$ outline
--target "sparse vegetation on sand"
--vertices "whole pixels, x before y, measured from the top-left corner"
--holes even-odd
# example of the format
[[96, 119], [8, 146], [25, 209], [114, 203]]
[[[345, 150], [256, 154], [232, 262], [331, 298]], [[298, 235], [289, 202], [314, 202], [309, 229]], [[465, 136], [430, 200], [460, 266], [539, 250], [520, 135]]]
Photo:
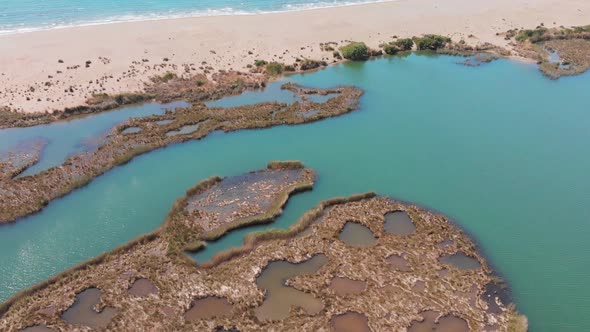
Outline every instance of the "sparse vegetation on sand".
[[272, 62], [267, 64], [266, 65], [266, 73], [271, 76], [278, 76], [282, 74], [284, 69], [283, 68], [283, 64], [281, 64], [277, 62]]
[[433, 34], [427, 34], [420, 37], [414, 37], [413, 40], [418, 50], [433, 50], [433, 51], [444, 48], [447, 44], [451, 42], [451, 38], [439, 35]]

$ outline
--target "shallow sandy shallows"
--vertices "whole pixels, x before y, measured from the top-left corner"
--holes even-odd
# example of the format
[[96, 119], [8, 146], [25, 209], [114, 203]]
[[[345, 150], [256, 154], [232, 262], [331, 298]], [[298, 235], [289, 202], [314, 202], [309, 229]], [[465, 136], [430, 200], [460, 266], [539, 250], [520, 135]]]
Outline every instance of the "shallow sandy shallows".
[[237, 16], [206, 17], [101, 25], [0, 36], [0, 107], [5, 106], [25, 112], [53, 111], [83, 104], [90, 95], [98, 92], [115, 93], [141, 90], [150, 76], [172, 71], [180, 73], [196, 73], [230, 68], [243, 70], [256, 59], [263, 59], [291, 63], [298, 57], [333, 60], [331, 52], [322, 52], [318, 43], [331, 41], [362, 40], [375, 47], [381, 42], [390, 40], [393, 35], [408, 36], [430, 33], [447, 34], [458, 40], [463, 38], [470, 43], [489, 42], [502, 46], [507, 42], [495, 34], [512, 28], [533, 27], [543, 22], [547, 27], [587, 24], [590, 11], [590, 2], [582, 0], [541, 0], [535, 1], [515, 0], [479, 1], [457, 0], [402, 0], [392, 2], [285, 13]]

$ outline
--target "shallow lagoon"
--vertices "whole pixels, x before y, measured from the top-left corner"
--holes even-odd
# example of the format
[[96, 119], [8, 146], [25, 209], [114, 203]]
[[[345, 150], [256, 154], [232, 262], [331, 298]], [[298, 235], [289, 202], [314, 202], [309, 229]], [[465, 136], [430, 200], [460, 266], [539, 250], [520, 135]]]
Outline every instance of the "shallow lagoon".
[[[314, 86], [327, 87], [340, 84], [355, 84], [365, 89], [361, 110], [342, 117], [307, 125], [212, 135], [204, 140], [176, 145], [141, 156], [97, 179], [88, 186], [52, 203], [42, 212], [16, 224], [0, 227], [0, 298], [4, 299], [26, 287], [157, 227], [164, 218], [173, 202], [195, 183], [214, 174], [233, 175], [264, 167], [270, 159], [298, 159], [317, 170], [319, 177], [314, 191], [297, 195], [288, 205], [277, 226], [286, 227], [322, 199], [373, 190], [435, 209], [454, 219], [473, 235], [490, 261], [509, 282], [519, 309], [528, 316], [531, 331], [590, 331], [590, 288], [586, 286], [590, 271], [590, 249], [587, 245], [590, 215], [589, 169], [590, 165], [590, 102], [586, 97], [590, 81], [590, 74], [552, 81], [543, 77], [534, 66], [508, 61], [499, 61], [475, 68], [456, 65], [460, 58], [411, 56], [335, 66], [315, 73], [289, 77], [293, 81]], [[207, 256], [218, 249], [239, 245], [247, 229], [234, 232], [208, 247]]]
[[[52, 167], [59, 165], [71, 155], [92, 150], [98, 147], [112, 128], [132, 117], [139, 117], [157, 114], [162, 114], [168, 109], [189, 106], [184, 102], [178, 102], [163, 105], [152, 103], [131, 106], [94, 115], [85, 115], [69, 120], [31, 127], [0, 129], [0, 153], [10, 151], [23, 142], [35, 138], [41, 138], [48, 141], [41, 154], [38, 162], [24, 171], [21, 176], [33, 175]], [[131, 130], [124, 133], [133, 133], [138, 132]]]

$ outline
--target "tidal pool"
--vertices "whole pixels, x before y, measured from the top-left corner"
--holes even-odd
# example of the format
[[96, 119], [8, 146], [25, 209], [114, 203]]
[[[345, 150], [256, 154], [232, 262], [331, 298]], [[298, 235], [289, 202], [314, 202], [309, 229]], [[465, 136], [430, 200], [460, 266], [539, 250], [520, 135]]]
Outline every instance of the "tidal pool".
[[368, 319], [365, 315], [355, 312], [348, 312], [343, 314], [335, 316], [331, 319], [331, 325], [332, 331], [337, 332], [372, 332], [368, 325]]
[[478, 260], [473, 257], [468, 256], [461, 251], [451, 255], [447, 255], [440, 258], [440, 262], [448, 265], [452, 265], [460, 269], [467, 270], [473, 270], [481, 268], [481, 265]]
[[137, 127], [129, 127], [125, 129], [120, 132], [125, 135], [138, 133], [141, 132], [141, 128]]
[[4, 299], [31, 285], [158, 227], [176, 199], [197, 182], [213, 175], [230, 176], [265, 167], [269, 160], [299, 159], [318, 172], [319, 178], [313, 191], [296, 195], [286, 206], [284, 215], [272, 224], [237, 230], [208, 245], [200, 254], [202, 261], [219, 251], [241, 245], [245, 233], [270, 227], [286, 228], [306, 211], [325, 199], [372, 190], [434, 209], [452, 218], [472, 236], [490, 263], [508, 282], [518, 308], [529, 317], [530, 331], [590, 331], [590, 288], [587, 283], [590, 272], [590, 248], [587, 244], [590, 215], [590, 147], [590, 101], [587, 97], [590, 74], [553, 80], [546, 79], [534, 65], [502, 60], [477, 67], [458, 66], [456, 57], [411, 55], [334, 66], [318, 72], [290, 76], [286, 80], [318, 87], [352, 84], [365, 89], [360, 110], [345, 116], [302, 126], [284, 126], [261, 130], [213, 134], [202, 140], [178, 144], [140, 156], [98, 178], [89, 185], [49, 204], [46, 209], [15, 224], [0, 227], [0, 298]]
[[36, 325], [38, 326], [33, 326], [25, 328], [26, 329], [21, 330], [21, 332], [54, 332], [54, 330], [47, 327], [43, 325]]
[[170, 120], [164, 120], [156, 121], [155, 123], [158, 125], [167, 125], [172, 123], [176, 121], [172, 119], [168, 119]]
[[189, 321], [196, 321], [204, 319], [210, 319], [216, 317], [221, 317], [226, 316], [230, 314], [233, 307], [226, 298], [210, 297], [206, 297], [198, 300], [194, 302], [189, 310], [185, 313], [184, 318]]
[[322, 301], [316, 298], [311, 294], [301, 291], [286, 285], [287, 280], [300, 275], [314, 273], [327, 263], [328, 259], [325, 255], [319, 254], [303, 262], [297, 263], [292, 263], [285, 261], [276, 261], [268, 264], [256, 281], [257, 285], [265, 291], [265, 299], [261, 306], [255, 309], [256, 316], [261, 320], [273, 320], [286, 318], [289, 314], [291, 307], [299, 307], [310, 314], [315, 314], [321, 311], [324, 307]]
[[105, 308], [100, 311], [96, 311], [95, 307], [100, 303], [101, 291], [96, 288], [89, 288], [76, 295], [75, 303], [62, 314], [62, 319], [71, 324], [82, 325], [88, 326], [92, 328], [102, 328], [106, 327], [117, 312], [117, 310], [113, 308]]
[[448, 315], [441, 317], [436, 322], [436, 319], [439, 315], [439, 313], [435, 311], [426, 311], [421, 313], [423, 320], [419, 322], [414, 322], [407, 331], [410, 332], [429, 332], [433, 331], [444, 332], [470, 332], [468, 325], [466, 321], [462, 319], [452, 315]]
[[374, 245], [376, 243], [376, 239], [373, 233], [370, 229], [363, 225], [356, 222], [350, 221], [345, 223], [344, 227], [343, 227], [339, 236], [339, 239], [345, 243], [350, 246], [357, 247], [366, 247]]
[[183, 126], [177, 130], [168, 132], [167, 131], [166, 136], [173, 136], [184, 135], [192, 133], [198, 130], [200, 126], [200, 124], [195, 124], [193, 125], [187, 125]]
[[407, 213], [402, 211], [396, 211], [385, 214], [385, 222], [384, 226], [385, 232], [399, 235], [403, 236], [408, 235], [414, 232], [416, 228], [411, 219]]

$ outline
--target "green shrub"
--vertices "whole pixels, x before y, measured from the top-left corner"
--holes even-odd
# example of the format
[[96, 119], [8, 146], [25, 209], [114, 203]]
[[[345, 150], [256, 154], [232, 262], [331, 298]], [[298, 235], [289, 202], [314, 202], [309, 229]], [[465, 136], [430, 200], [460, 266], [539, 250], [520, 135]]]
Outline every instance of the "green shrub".
[[400, 39], [393, 42], [391, 42], [383, 46], [384, 52], [391, 55], [403, 51], [407, 51], [411, 50], [414, 44], [414, 41], [410, 38], [403, 38], [405, 39]]
[[352, 42], [347, 45], [340, 48], [342, 55], [345, 59], [354, 60], [364, 60], [368, 58], [369, 54], [368, 48], [365, 43], [361, 42]]
[[414, 37], [413, 41], [414, 41], [416, 45], [418, 50], [436, 50], [444, 47], [447, 43], [452, 42], [450, 38], [439, 35], [429, 34], [422, 37]]
[[574, 32], [579, 33], [586, 32], [590, 32], [590, 25], [585, 25], [587, 26], [581, 26], [573, 27]]
[[303, 70], [309, 70], [318, 68], [321, 66], [325, 66], [328, 64], [323, 61], [314, 60], [308, 59], [304, 59], [300, 64], [300, 69]]
[[411, 50], [414, 44], [413, 40], [410, 38], [402, 38], [404, 39], [400, 39], [394, 42], [395, 45], [400, 47], [403, 51], [406, 51]]
[[171, 72], [168, 72], [161, 76], [155, 76], [150, 78], [152, 82], [157, 83], [165, 83], [173, 79], [177, 78], [177, 76], [175, 73]]
[[268, 64], [268, 62], [264, 60], [255, 60], [255, 62], [254, 63], [256, 67], [260, 67], [264, 66]]
[[117, 104], [122, 105], [134, 104], [137, 103], [142, 102], [149, 98], [151, 96], [139, 93], [123, 93], [113, 96], [113, 98]]
[[518, 41], [522, 42], [528, 39], [529, 40], [534, 43], [534, 42], [539, 41], [542, 36], [549, 31], [548, 30], [547, 28], [539, 28], [532, 30], [528, 29], [519, 31], [515, 38]]
[[279, 63], [275, 62], [271, 62], [266, 65], [266, 71], [268, 75], [275, 76], [282, 74], [283, 70], [283, 65]]

